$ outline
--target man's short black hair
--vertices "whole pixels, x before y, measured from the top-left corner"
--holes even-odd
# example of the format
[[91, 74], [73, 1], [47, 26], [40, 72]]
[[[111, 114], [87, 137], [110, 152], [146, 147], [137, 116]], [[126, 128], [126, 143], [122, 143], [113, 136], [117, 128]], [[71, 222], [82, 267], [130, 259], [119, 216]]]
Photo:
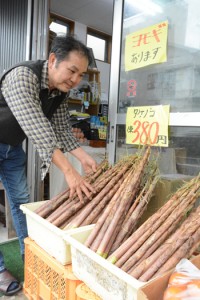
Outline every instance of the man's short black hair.
[[89, 66], [92, 62], [92, 57], [91, 57], [89, 49], [80, 41], [71, 35], [64, 35], [62, 36], [56, 36], [53, 40], [51, 46], [50, 53], [54, 53], [56, 57], [58, 63], [64, 60], [69, 56], [70, 52], [76, 51], [80, 53], [81, 55], [85, 56], [88, 60]]

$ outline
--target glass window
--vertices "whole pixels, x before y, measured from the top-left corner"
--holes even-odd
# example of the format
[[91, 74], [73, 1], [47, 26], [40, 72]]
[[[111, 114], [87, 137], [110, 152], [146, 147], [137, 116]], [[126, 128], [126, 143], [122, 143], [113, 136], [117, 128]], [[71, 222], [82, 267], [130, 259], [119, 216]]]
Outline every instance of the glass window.
[[61, 35], [65, 34], [66, 35], [68, 31], [68, 27], [65, 25], [57, 23], [59, 22], [52, 21], [49, 27], [49, 29], [53, 32], [57, 34], [55, 35]]
[[49, 30], [49, 50], [51, 46], [51, 43], [53, 39], [56, 35], [61, 35], [71, 33], [75, 32], [74, 31], [74, 22], [72, 22], [72, 21], [59, 16], [55, 14], [51, 13], [50, 15]]
[[99, 60], [110, 63], [110, 59], [111, 41], [111, 36], [105, 34], [91, 29], [88, 29], [87, 34], [87, 46], [90, 48], [92, 48], [94, 55], [95, 59]]
[[[195, 112], [200, 111], [200, 43], [200, 31], [199, 27], [200, 11], [200, 4], [193, 0], [170, 0], [166, 1], [158, 0], [143, 0], [139, 1], [125, 0], [122, 38], [122, 45], [120, 83], [120, 96], [118, 110], [119, 113], [125, 113], [128, 106], [170, 104], [170, 112]], [[125, 71], [125, 45], [127, 36], [143, 29], [147, 29], [151, 26], [168, 20], [167, 49], [167, 62], [153, 64], [133, 70]], [[144, 36], [141, 39], [141, 44], [145, 43]], [[129, 93], [131, 87], [134, 93]]]
[[104, 61], [105, 59], [105, 44], [106, 44], [105, 40], [102, 39], [98, 37], [93, 36], [89, 34], [87, 36], [87, 46], [93, 49], [93, 51], [95, 59], [98, 59]]
[[[200, 114], [200, 29], [199, 25], [200, 15], [200, 3], [195, 0], [129, 0], [125, 0], [123, 8], [121, 40], [121, 47], [119, 67], [119, 85], [114, 89], [119, 92], [116, 110], [117, 114], [116, 128], [115, 155], [116, 160], [128, 153], [133, 153], [138, 147], [135, 145], [126, 144], [126, 133], [124, 116], [126, 115], [127, 107], [157, 105], [170, 105], [170, 115], [179, 122], [170, 123], [169, 130], [169, 147], [153, 147], [152, 149], [160, 153], [159, 165], [161, 174], [166, 174], [180, 177], [197, 175], [200, 171], [200, 123], [196, 116]], [[140, 42], [144, 43], [148, 41], [140, 31], [145, 30], [149, 35], [148, 29], [155, 24], [159, 24], [166, 21], [168, 22], [168, 27], [166, 51], [167, 55], [166, 61], [137, 68], [128, 70], [125, 67], [125, 47], [128, 36], [140, 37]], [[187, 121], [187, 115], [190, 115], [190, 122]], [[181, 114], [182, 118], [180, 123], [179, 117]], [[138, 32], [141, 34], [133, 35]]]
[[[155, 151], [159, 156], [158, 163], [159, 161], [159, 169], [161, 174], [176, 174], [193, 176], [197, 176], [200, 172], [200, 155], [199, 151], [200, 147], [200, 131], [198, 127], [174, 127], [170, 126], [169, 144], [169, 148], [164, 148], [152, 147], [152, 151]], [[138, 145], [126, 145], [126, 130], [125, 125], [117, 125], [116, 130], [117, 139], [116, 150], [116, 161], [129, 154], [132, 154], [138, 151]]]

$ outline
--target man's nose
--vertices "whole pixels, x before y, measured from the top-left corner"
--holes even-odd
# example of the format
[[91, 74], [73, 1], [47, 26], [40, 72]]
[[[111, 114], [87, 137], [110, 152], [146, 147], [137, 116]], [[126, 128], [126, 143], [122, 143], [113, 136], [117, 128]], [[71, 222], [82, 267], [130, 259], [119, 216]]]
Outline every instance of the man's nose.
[[79, 75], [75, 73], [71, 76], [71, 81], [76, 84], [77, 83], [81, 82], [79, 81], [81, 80]]

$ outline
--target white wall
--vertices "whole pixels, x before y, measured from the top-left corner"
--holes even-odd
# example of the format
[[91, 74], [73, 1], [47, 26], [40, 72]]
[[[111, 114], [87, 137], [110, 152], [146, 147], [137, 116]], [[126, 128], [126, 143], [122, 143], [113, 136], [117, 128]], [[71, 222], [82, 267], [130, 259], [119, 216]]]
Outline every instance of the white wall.
[[87, 26], [78, 22], [75, 22], [75, 29], [74, 27], [75, 34], [79, 40], [80, 40], [85, 44], [86, 44], [87, 34]]
[[109, 85], [110, 75], [110, 64], [102, 62], [102, 61], [97, 60], [96, 63], [97, 63], [97, 67], [100, 72], [101, 87], [101, 91], [102, 99], [105, 103], [105, 95], [106, 93], [107, 102], [108, 100]]

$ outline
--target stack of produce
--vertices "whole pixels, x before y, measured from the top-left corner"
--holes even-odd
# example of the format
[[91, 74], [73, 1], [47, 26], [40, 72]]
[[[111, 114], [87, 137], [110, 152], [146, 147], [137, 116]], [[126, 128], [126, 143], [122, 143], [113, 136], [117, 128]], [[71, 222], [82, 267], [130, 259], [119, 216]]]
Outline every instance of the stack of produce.
[[[66, 189], [66, 190], [62, 192], [50, 200], [44, 202], [40, 207], [35, 210], [35, 213], [46, 219], [49, 216], [57, 211], [57, 209], [61, 209], [61, 211], [65, 211], [67, 206], [72, 202], [75, 204], [75, 202], [79, 202], [77, 196], [76, 196], [72, 199], [69, 198], [69, 189]], [[108, 162], [105, 160], [103, 160], [100, 165], [99, 164], [97, 171], [93, 174], [86, 175], [85, 178], [89, 183], [94, 184], [94, 182], [99, 181], [102, 177], [102, 173], [103, 175], [105, 171], [109, 169]], [[84, 201], [88, 200], [84, 198]], [[80, 203], [83, 204], [84, 206], [84, 203]]]
[[86, 246], [135, 278], [143, 281], [147, 281], [158, 275], [159, 275], [172, 268], [184, 257], [188, 259], [198, 247], [200, 243], [200, 207], [195, 207], [196, 202], [200, 194], [200, 175], [195, 177], [177, 190], [163, 206], [144, 223], [138, 229], [138, 223], [152, 196], [158, 177], [157, 160], [153, 157], [150, 158], [151, 151], [149, 146], [134, 155], [123, 158], [113, 166], [110, 166], [106, 160], [100, 164], [96, 173], [85, 177], [95, 188], [97, 194], [91, 195], [91, 199], [85, 197], [82, 203], [76, 195], [73, 199], [69, 199], [69, 190], [67, 190], [45, 203], [40, 207], [35, 212], [56, 226], [62, 229], [67, 229], [74, 228], [91, 224], [95, 224], [94, 228], [85, 243]]
[[80, 202], [77, 196], [69, 200], [69, 191], [65, 191], [53, 199], [50, 200], [35, 211], [39, 215], [56, 226], [65, 229], [75, 228], [91, 224], [96, 224], [92, 232], [87, 241], [87, 245], [93, 249], [97, 248], [99, 254], [105, 257], [127, 239], [136, 228], [138, 222], [151, 198], [155, 185], [158, 179], [157, 161], [153, 157], [150, 161], [150, 146], [145, 149], [142, 149], [140, 153], [123, 158], [113, 166], [109, 166], [107, 160], [101, 163], [96, 173], [85, 177], [94, 187], [96, 191], [96, 195], [91, 195], [91, 199], [84, 198], [84, 202]]
[[200, 176], [197, 176], [187, 183], [186, 183], [177, 191], [171, 197], [161, 208], [144, 223], [123, 243], [108, 258], [108, 260], [135, 278], [143, 281], [147, 281], [158, 275], [162, 274], [175, 266], [179, 262], [181, 258], [189, 258], [198, 247], [200, 243], [200, 207], [195, 208], [195, 204], [200, 194]]
[[155, 185], [158, 179], [157, 172], [157, 163], [153, 160], [149, 161], [150, 149], [149, 147], [141, 158], [136, 160], [133, 166], [129, 170], [124, 177], [122, 182], [119, 182], [119, 187], [111, 199], [111, 200], [102, 214], [98, 219], [93, 230], [86, 241], [85, 245], [102, 256], [106, 257], [128, 238], [135, 229], [139, 220], [146, 208], [148, 203], [151, 198]]

